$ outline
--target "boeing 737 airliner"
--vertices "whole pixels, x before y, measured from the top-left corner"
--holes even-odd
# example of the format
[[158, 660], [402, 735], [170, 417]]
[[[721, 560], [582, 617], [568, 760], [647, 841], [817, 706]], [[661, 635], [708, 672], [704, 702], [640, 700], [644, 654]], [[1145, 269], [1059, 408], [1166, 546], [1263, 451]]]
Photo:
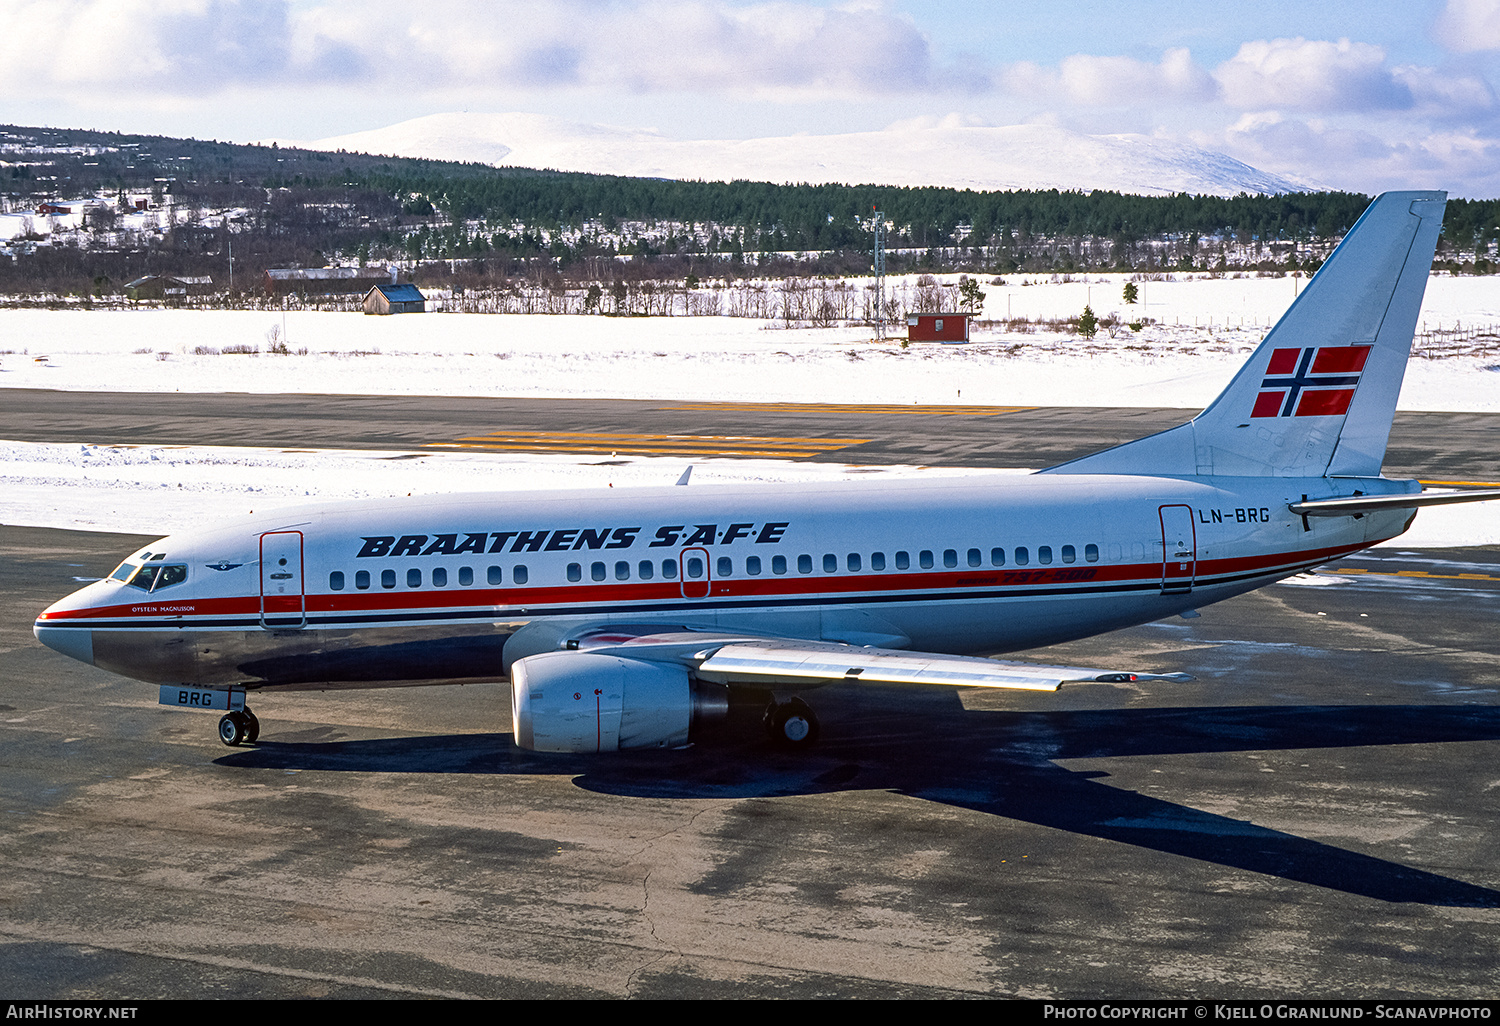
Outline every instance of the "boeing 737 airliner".
[[600, 492], [502, 492], [313, 506], [250, 516], [161, 539], [39, 615], [34, 632], [47, 647], [119, 674], [158, 684], [162, 703], [223, 711], [219, 736], [231, 746], [256, 739], [260, 727], [244, 700], [252, 692], [509, 679], [515, 743], [541, 751], [594, 752], [684, 745], [697, 722], [726, 710], [728, 685], [765, 690], [771, 732], [789, 745], [814, 741], [818, 722], [796, 692], [838, 680], [1052, 689], [1069, 680], [1140, 679], [1129, 671], [1047, 666], [982, 658], [1140, 624], [1226, 599], [1403, 533], [1421, 505], [1499, 497], [1500, 492], [1423, 493], [1420, 483], [1382, 478], [1381, 465], [1445, 206], [1445, 193], [1408, 191], [1378, 197], [1212, 406], [1183, 426], [1025, 477], [749, 487], [694, 486]]

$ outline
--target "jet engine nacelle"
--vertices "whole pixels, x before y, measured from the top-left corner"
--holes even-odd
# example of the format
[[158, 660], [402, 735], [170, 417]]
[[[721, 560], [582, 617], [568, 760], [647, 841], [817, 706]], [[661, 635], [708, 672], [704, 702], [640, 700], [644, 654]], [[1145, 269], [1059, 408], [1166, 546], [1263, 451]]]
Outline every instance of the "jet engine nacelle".
[[518, 659], [510, 668], [514, 741], [522, 748], [547, 752], [589, 753], [686, 745], [695, 715], [727, 711], [727, 691], [697, 693], [685, 667], [588, 652], [554, 651]]

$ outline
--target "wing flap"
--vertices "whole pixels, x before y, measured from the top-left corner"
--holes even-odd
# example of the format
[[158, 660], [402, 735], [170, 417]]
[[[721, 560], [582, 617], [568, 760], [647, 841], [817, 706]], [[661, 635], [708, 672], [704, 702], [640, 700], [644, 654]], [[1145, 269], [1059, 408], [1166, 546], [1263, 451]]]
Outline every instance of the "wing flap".
[[1115, 682], [1140, 679], [1182, 680], [1186, 675], [1170, 675], [1145, 678], [1138, 674], [1083, 667], [1054, 666], [987, 659], [804, 642], [759, 642], [726, 644], [698, 666], [697, 677], [719, 683], [775, 685], [816, 682], [849, 681], [950, 685], [1052, 691], [1069, 682]]
[[645, 625], [635, 626], [608, 625], [587, 629], [564, 641], [561, 648], [611, 654], [651, 662], [674, 663], [688, 667], [698, 678], [714, 683], [774, 687], [806, 687], [839, 681], [948, 685], [1050, 691], [1071, 682], [1188, 681], [1195, 679], [1186, 674], [1155, 674], [908, 651], [845, 644], [681, 628], [664, 630]]

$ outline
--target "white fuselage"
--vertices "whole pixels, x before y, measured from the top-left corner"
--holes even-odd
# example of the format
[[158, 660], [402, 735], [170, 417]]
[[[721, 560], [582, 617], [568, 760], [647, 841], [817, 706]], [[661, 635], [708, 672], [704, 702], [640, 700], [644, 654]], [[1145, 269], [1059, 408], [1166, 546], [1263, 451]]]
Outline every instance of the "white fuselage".
[[[507, 641], [523, 627], [548, 621], [660, 625], [961, 654], [1011, 652], [1149, 621], [1227, 598], [1401, 533], [1412, 511], [1304, 520], [1286, 508], [1300, 499], [1407, 491], [1407, 483], [1382, 480], [1042, 475], [761, 487], [687, 486], [654, 489], [442, 496], [286, 509], [162, 539], [131, 557], [114, 578], [90, 585], [48, 608], [35, 623], [43, 643], [117, 673], [157, 683], [294, 689], [503, 678], [511, 662], [536, 651]], [[161, 567], [150, 589], [134, 566]]]

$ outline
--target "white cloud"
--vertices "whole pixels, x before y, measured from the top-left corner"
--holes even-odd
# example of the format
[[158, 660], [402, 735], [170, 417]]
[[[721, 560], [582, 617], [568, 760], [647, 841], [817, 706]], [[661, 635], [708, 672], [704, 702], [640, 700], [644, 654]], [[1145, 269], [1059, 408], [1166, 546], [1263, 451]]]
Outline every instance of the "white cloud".
[[1487, 138], [1476, 130], [1403, 132], [1380, 134], [1370, 129], [1330, 123], [1317, 119], [1299, 120], [1274, 112], [1248, 112], [1221, 133], [1194, 133], [1196, 144], [1218, 150], [1266, 171], [1319, 178], [1327, 187], [1376, 193], [1395, 188], [1438, 188], [1469, 196], [1494, 195], [1500, 188], [1500, 139]]
[[1218, 67], [1213, 74], [1222, 86], [1225, 101], [1232, 106], [1247, 109], [1286, 108], [1324, 111], [1404, 109], [1413, 105], [1412, 91], [1385, 67], [1385, 51], [1379, 46], [1342, 39], [1337, 42], [1293, 38], [1244, 42], [1235, 56]]
[[1187, 48], [1175, 48], [1165, 51], [1160, 62], [1155, 64], [1121, 56], [1072, 55], [1064, 59], [1056, 69], [1045, 68], [1030, 62], [1015, 63], [1000, 74], [1000, 81], [1009, 91], [1041, 100], [1061, 99], [1076, 105], [1113, 107], [1191, 103], [1212, 101], [1218, 89], [1211, 76], [1193, 61]]
[[38, 90], [103, 87], [162, 89], [189, 93], [205, 88], [216, 89], [228, 83], [273, 77], [283, 69], [288, 40], [287, 4], [282, 0], [249, 3], [244, 0], [8, 0], [0, 5], [0, 24], [7, 26], [0, 38], [0, 83], [12, 94], [34, 95]]
[[1450, 76], [1442, 74], [1433, 69], [1415, 66], [1398, 66], [1392, 70], [1392, 77], [1408, 89], [1418, 107], [1441, 115], [1461, 115], [1492, 110], [1495, 105], [1494, 91], [1485, 80], [1476, 76]]
[[1433, 34], [1435, 39], [1450, 50], [1464, 53], [1489, 50], [1500, 50], [1500, 0], [1449, 0], [1434, 25]]
[[983, 87], [983, 76], [937, 69], [929, 40], [910, 19], [882, 4], [858, 3], [830, 8], [799, 0], [743, 5], [724, 0], [625, 0], [604, 4], [582, 0], [536, 0], [487, 3], [480, 0], [431, 0], [419, 5], [393, 0], [321, 0], [295, 5], [275, 0], [0, 0], [0, 23], [8, 26], [0, 45], [0, 89], [28, 94], [102, 87], [201, 97], [232, 86], [341, 85], [414, 91], [447, 89], [506, 90], [575, 87], [651, 92], [723, 91], [751, 95], [804, 93], [862, 95]]

